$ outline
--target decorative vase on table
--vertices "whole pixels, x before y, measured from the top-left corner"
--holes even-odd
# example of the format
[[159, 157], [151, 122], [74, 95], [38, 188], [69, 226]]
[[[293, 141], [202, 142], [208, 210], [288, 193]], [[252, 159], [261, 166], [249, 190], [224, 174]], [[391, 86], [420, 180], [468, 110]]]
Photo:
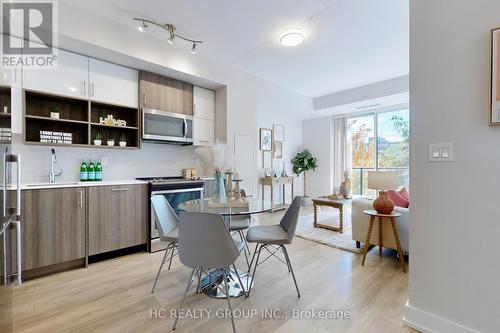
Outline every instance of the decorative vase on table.
[[214, 177], [214, 194], [212, 200], [215, 202], [226, 202], [226, 192], [224, 184], [224, 178], [222, 173], [220, 172], [215, 172]]
[[373, 206], [376, 211], [380, 214], [391, 214], [394, 209], [394, 202], [389, 198], [388, 193], [387, 191], [379, 191], [379, 195], [373, 202]]

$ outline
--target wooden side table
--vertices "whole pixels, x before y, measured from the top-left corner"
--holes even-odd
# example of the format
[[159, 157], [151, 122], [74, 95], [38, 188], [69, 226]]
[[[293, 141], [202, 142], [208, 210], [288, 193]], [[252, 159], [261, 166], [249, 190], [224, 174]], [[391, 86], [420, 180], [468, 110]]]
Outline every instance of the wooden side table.
[[[270, 186], [271, 204], [271, 208], [272, 206], [271, 212], [277, 211], [279, 210], [286, 209], [288, 206], [285, 199], [285, 186], [290, 184], [291, 190], [291, 201], [294, 197], [294, 177], [261, 177], [262, 195], [262, 200], [264, 201], [265, 186]], [[282, 203], [275, 206], [274, 199], [274, 185], [282, 185]]]
[[398, 232], [396, 224], [396, 218], [401, 216], [401, 214], [396, 212], [392, 212], [391, 214], [380, 214], [373, 210], [364, 210], [363, 213], [371, 217], [370, 218], [369, 226], [363, 251], [362, 266], [364, 265], [369, 246], [370, 246], [371, 235], [376, 217], [378, 217], [379, 225], [379, 256], [382, 257], [383, 239], [383, 219], [387, 218], [390, 220], [396, 243], [402, 269], [405, 274], [406, 272], [406, 266], [404, 260], [403, 252], [401, 246]]
[[[317, 228], [322, 228], [343, 233], [343, 208], [344, 200], [342, 199], [335, 200], [327, 197], [323, 197], [319, 198], [314, 198], [312, 199], [314, 211], [314, 219], [313, 226]], [[317, 208], [319, 206], [326, 206], [338, 209], [339, 211], [339, 227], [336, 227], [329, 225], [322, 224], [318, 223]]]

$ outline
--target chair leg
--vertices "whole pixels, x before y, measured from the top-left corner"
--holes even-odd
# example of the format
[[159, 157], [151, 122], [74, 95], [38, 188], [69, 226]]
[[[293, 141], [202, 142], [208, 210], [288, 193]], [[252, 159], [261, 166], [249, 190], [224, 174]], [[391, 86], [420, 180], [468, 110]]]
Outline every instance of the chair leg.
[[252, 258], [250, 262], [249, 269], [248, 268], [248, 273], [250, 273], [252, 265], [254, 261], [256, 254], [258, 250], [259, 244], [256, 244]]
[[173, 243], [169, 243], [167, 246], [166, 250], [165, 248], [165, 253], [162, 259], [162, 261], [156, 276], [153, 286], [151, 290], [151, 293], [154, 293], [154, 290], [155, 288], [159, 277], [163, 266], [165, 262], [165, 260], [168, 255], [170, 248], [171, 250], [171, 244]]
[[[290, 264], [288, 260], [286, 260], [286, 264], [287, 264], [288, 271], [290, 274], [291, 270]], [[284, 250], [283, 251], [283, 247], [279, 246], [282, 248], [283, 253], [285, 257], [285, 260], [286, 258], [286, 254]]]
[[299, 299], [301, 296], [299, 290], [294, 273], [289, 257], [285, 246], [283, 245], [281, 245], [282, 248], [285, 255], [286, 260], [290, 269], [294, 282], [297, 292]]
[[238, 271], [234, 263], [233, 264], [234, 272], [238, 279], [240, 285], [243, 290], [245, 296], [247, 295], [246, 290], [244, 286], [238, 273]]
[[171, 265], [173, 257], [174, 251], [176, 247], [176, 245], [174, 242], [173, 245], [171, 249], [170, 259], [168, 269], [169, 270], [171, 269]]
[[[188, 283], [187, 283], [185, 291], [179, 309], [180, 311], [184, 306], [186, 300], [187, 294], [187, 293], [190, 288], [196, 268], [193, 268]], [[179, 311], [178, 311], [174, 320], [172, 330], [175, 330], [179, 315]]]
[[236, 330], [234, 320], [233, 312], [231, 304], [228, 286], [227, 279], [227, 270], [225, 267], [223, 270], [224, 287], [227, 300], [231, 316], [231, 321], [233, 332], [234, 333], [236, 333]]
[[[259, 247], [259, 248], [256, 260], [254, 267], [254, 268], [252, 276], [252, 280], [254, 280], [256, 271], [258, 264], [261, 252], [263, 245], [261, 244], [257, 244], [256, 249], [257, 252], [257, 247]], [[251, 289], [252, 289], [250, 284], [250, 287], [247, 285], [248, 292], [246, 297], [248, 298], [250, 294]]]
[[245, 244], [245, 248], [249, 256], [251, 253], [251, 252], [247, 241], [244, 233], [242, 229], [241, 231], [238, 232], [240, 232], [240, 236], [242, 240]]

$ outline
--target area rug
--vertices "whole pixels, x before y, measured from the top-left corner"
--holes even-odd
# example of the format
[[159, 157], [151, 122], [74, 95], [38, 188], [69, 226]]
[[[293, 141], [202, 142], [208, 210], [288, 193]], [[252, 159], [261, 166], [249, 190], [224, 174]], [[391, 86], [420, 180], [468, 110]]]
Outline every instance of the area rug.
[[[356, 242], [352, 238], [351, 212], [350, 208], [344, 208], [343, 233], [336, 232], [322, 228], [315, 228], [313, 225], [314, 217], [313, 213], [300, 216], [296, 231], [296, 236], [305, 239], [354, 253], [361, 254], [362, 250], [356, 247]], [[327, 207], [319, 207], [320, 209], [318, 216], [318, 223], [335, 226], [339, 227], [339, 210]]]

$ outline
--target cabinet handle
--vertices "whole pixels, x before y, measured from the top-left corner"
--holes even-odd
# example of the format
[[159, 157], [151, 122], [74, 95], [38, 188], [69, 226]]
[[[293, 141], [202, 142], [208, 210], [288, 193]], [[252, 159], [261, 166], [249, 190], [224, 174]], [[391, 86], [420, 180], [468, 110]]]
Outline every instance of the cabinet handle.
[[193, 116], [196, 115], [196, 104], [193, 104]]
[[143, 92], [143, 105], [145, 108], [146, 104], [146, 92]]
[[95, 93], [94, 95], [94, 82], [92, 82], [91, 85], [91, 93], [90, 91], [91, 97], [94, 97]]
[[130, 189], [126, 188], [115, 188], [111, 189], [111, 191], [127, 191]]
[[208, 143], [210, 141], [206, 140], [197, 140], [200, 142], [204, 143]]
[[81, 189], [80, 194], [80, 207], [83, 208], [83, 192]]
[[86, 96], [86, 80], [84, 80], [83, 83], [83, 90], [82, 88], [83, 92], [83, 96]]

